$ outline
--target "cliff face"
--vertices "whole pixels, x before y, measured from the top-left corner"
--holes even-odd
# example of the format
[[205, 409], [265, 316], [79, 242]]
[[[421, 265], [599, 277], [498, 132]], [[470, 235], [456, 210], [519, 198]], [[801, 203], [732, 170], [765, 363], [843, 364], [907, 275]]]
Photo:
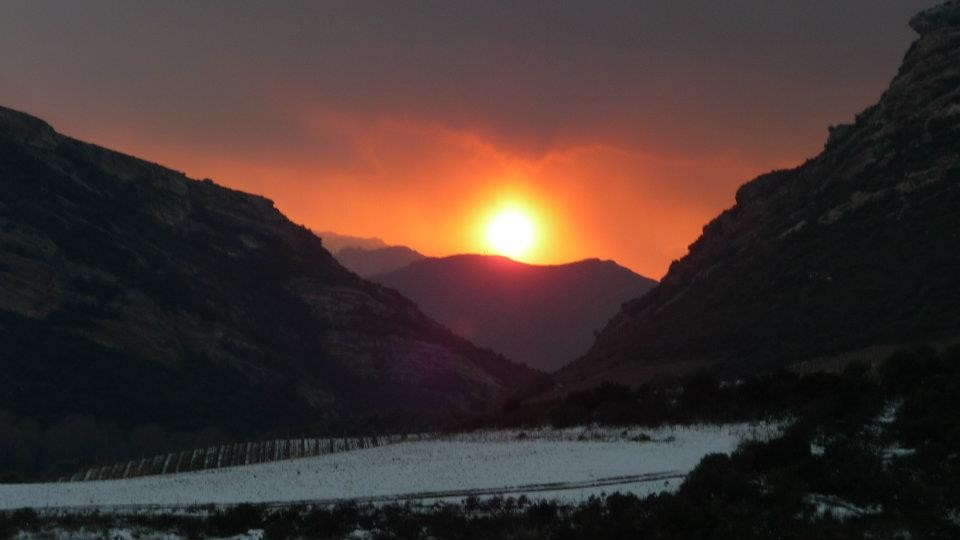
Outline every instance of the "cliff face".
[[607, 325], [588, 354], [562, 371], [559, 377], [568, 383], [588, 377], [596, 381], [630, 373], [641, 378], [664, 370], [684, 369], [717, 363], [744, 368], [767, 367], [850, 351], [873, 345], [933, 340], [960, 334], [960, 2], [950, 2], [917, 15], [910, 24], [921, 36], [910, 48], [897, 75], [878, 103], [859, 114], [853, 124], [832, 127], [823, 153], [795, 169], [771, 172], [743, 185], [736, 194], [736, 204], [705, 226], [701, 237], [690, 246], [688, 255], [672, 264], [661, 284], [643, 297], [628, 303]]
[[226, 189], [208, 180], [196, 181], [168, 169], [57, 134], [48, 124], [27, 115], [0, 107], [0, 410], [49, 420], [68, 413], [89, 414], [127, 424], [155, 423], [192, 429], [209, 426], [240, 431], [306, 423], [360, 413], [486, 409], [538, 377], [533, 372], [459, 338], [423, 315], [414, 304], [394, 291], [363, 280], [341, 267], [312, 232], [289, 221], [265, 198]]

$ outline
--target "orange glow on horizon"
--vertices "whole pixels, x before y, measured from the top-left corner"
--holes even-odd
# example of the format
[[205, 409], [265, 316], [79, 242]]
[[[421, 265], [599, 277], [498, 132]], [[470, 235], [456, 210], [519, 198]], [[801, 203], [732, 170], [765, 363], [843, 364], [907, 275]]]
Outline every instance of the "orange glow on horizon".
[[[495, 251], [486, 237], [494, 213], [514, 203], [529, 217], [536, 234], [520, 258], [531, 264], [562, 264], [589, 258], [610, 259], [642, 275], [659, 280], [717, 214], [734, 204], [737, 187], [764, 172], [798, 164], [823, 150], [824, 126], [845, 122], [884, 91], [914, 33], [905, 24], [913, 9], [891, 1], [856, 18], [861, 32], [835, 32], [833, 23], [844, 23], [843, 14], [828, 7], [766, 7], [746, 18], [722, 8], [706, 19], [701, 8], [646, 6], [612, 2], [589, 10], [559, 2], [543, 6], [454, 9], [441, 1], [410, 11], [313, 2], [293, 10], [268, 11], [264, 2], [237, 8], [225, 19], [217, 8], [181, 10], [119, 9], [52, 10], [26, 2], [0, 21], [0, 43], [8, 43], [0, 103], [47, 120], [58, 132], [271, 200], [287, 218], [312, 230], [379, 239], [435, 257]], [[804, 40], [798, 21], [823, 29], [813, 47]], [[825, 48], [849, 50], [849, 58], [823, 54]], [[103, 64], [117, 67], [86, 76]], [[89, 32], [93, 26], [121, 34]], [[711, 31], [687, 31], [703, 23]], [[49, 46], [66, 39], [72, 46]]]
[[[315, 156], [262, 153], [201, 153], [192, 144], [156, 145], [136, 130], [77, 134], [83, 138], [185, 171], [191, 178], [210, 178], [224, 186], [266, 196], [290, 219], [317, 231], [329, 230], [348, 235], [380, 238], [390, 245], [406, 245], [431, 257], [467, 253], [500, 253], [530, 264], [559, 264], [590, 258], [611, 259], [643, 275], [659, 280], [672, 260], [681, 257], [709, 219], [731, 203], [737, 185], [774, 166], [724, 154], [693, 157], [637, 153], [610, 145], [586, 144], [530, 155], [476, 133], [405, 119], [357, 117], [346, 114], [301, 114], [306, 138], [320, 140], [331, 133], [350, 139], [348, 160], [339, 153]], [[513, 207], [532, 223], [533, 236], [524, 250], [494, 248], [488, 238], [489, 228], [497, 213]], [[707, 185], [705, 177], [721, 179]]]

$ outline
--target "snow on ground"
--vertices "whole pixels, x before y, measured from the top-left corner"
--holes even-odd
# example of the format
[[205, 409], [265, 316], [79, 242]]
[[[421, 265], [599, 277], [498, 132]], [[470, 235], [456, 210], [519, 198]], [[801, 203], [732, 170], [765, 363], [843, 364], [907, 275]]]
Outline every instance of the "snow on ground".
[[[481, 495], [501, 494], [578, 501], [590, 494], [630, 491], [641, 494], [674, 489], [705, 454], [717, 452], [731, 453], [741, 441], [750, 438], [767, 438], [779, 432], [778, 426], [763, 424], [733, 424], [718, 426], [689, 426], [651, 430], [613, 430], [592, 430], [583, 427], [568, 430], [506, 431], [484, 431], [425, 441], [410, 442], [321, 456], [207, 471], [107, 481], [0, 485], [0, 509], [139, 506], [178, 507], [208, 504], [320, 502], [348, 499], [384, 500], [394, 498], [446, 500], [479, 491]], [[641, 431], [653, 440], [645, 443], [629, 439]], [[645, 482], [638, 475], [673, 472]], [[620, 485], [603, 480], [615, 477], [630, 477]], [[595, 437], [580, 437], [585, 432], [602, 434]]]
[[865, 515], [876, 514], [880, 513], [882, 509], [879, 505], [861, 506], [832, 495], [812, 494], [806, 496], [806, 503], [814, 507], [816, 518], [822, 518], [829, 514], [840, 521]]
[[910, 448], [904, 448], [897, 445], [895, 445], [884, 448], [882, 456], [885, 463], [888, 463], [893, 460], [911, 456], [916, 453], [916, 449]]

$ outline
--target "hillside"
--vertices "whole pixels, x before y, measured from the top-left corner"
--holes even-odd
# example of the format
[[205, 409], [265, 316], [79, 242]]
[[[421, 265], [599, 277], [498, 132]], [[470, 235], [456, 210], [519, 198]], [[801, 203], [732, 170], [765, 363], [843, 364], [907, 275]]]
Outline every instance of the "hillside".
[[335, 257], [341, 265], [363, 277], [370, 277], [391, 272], [424, 258], [422, 254], [406, 246], [386, 246], [377, 248], [346, 247], [334, 253]]
[[[91, 424], [226, 433], [290, 430], [365, 415], [412, 417], [413, 414], [489, 410], [537, 377], [532, 371], [478, 348], [429, 319], [402, 295], [357, 277], [335, 261], [315, 234], [283, 217], [270, 200], [191, 179], [183, 174], [58, 134], [42, 120], [0, 107], [0, 444], [9, 429], [20, 429], [13, 442], [27, 444], [23, 434], [31, 425], [87, 429]], [[75, 420], [81, 414], [87, 423], [77, 428]]]
[[847, 353], [872, 346], [948, 340], [960, 334], [960, 36], [960, 4], [952, 2], [917, 15], [910, 24], [921, 36], [910, 48], [895, 79], [877, 104], [860, 113], [852, 124], [832, 127], [823, 152], [796, 169], [771, 172], [743, 185], [736, 194], [736, 204], [708, 224], [683, 259], [674, 262], [660, 285], [643, 297], [629, 302], [600, 334], [588, 354], [557, 374], [568, 385], [595, 384], [602, 380], [635, 381], [666, 371], [674, 372], [718, 364], [730, 369], [752, 370]]
[[626, 300], [643, 294], [653, 286], [654, 282], [612, 262], [593, 259], [562, 265], [529, 265], [498, 256], [460, 255], [444, 258], [427, 258], [385, 275], [371, 278], [398, 291], [414, 300], [429, 315], [461, 335], [538, 369], [553, 370], [586, 351], [593, 339], [595, 333]]

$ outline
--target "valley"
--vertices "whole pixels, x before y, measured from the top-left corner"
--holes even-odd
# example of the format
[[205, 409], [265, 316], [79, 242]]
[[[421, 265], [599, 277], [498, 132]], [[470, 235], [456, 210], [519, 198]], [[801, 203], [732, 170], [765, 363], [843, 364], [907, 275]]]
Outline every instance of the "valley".
[[[960, 534], [960, 0], [929, 3], [908, 21], [898, 3], [684, 5], [679, 3], [472, 5], [222, 4], [181, 5], [0, 6], [0, 65], [21, 90], [0, 89], [58, 123], [0, 105], [0, 538], [30, 539], [619, 540], [624, 538], [952, 540]], [[798, 149], [814, 141], [809, 126], [870, 102], [858, 115], [828, 128], [822, 150], [800, 163]], [[904, 44], [912, 40], [885, 91], [876, 85], [881, 45]], [[58, 127], [125, 148], [123, 152], [65, 135]], [[146, 150], [194, 175], [131, 155]], [[72, 76], [58, 81], [57, 57], [65, 52]], [[629, 269], [667, 269], [657, 281]], [[214, 182], [206, 171], [230, 173]]]

